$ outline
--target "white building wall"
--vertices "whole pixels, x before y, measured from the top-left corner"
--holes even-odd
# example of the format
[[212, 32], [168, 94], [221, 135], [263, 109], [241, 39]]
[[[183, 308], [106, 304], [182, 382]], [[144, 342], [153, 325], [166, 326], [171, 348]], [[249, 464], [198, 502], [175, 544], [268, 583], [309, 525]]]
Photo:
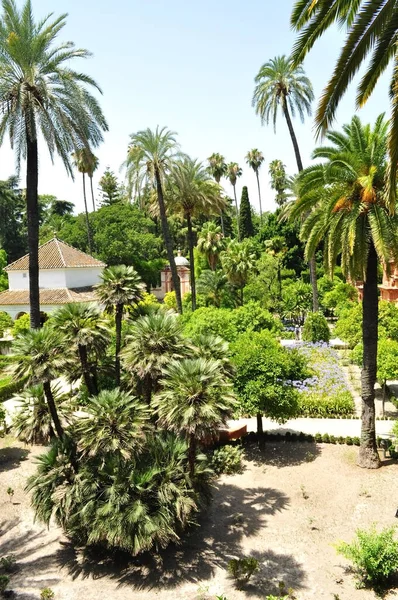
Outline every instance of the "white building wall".
[[[49, 270], [51, 269], [39, 271], [39, 287], [45, 289], [58, 289], [67, 287], [65, 270], [59, 269]], [[27, 271], [8, 271], [9, 287], [10, 290], [25, 290], [29, 289], [29, 275]]]
[[72, 288], [76, 288], [90, 286], [100, 283], [100, 276], [102, 272], [102, 267], [93, 267], [85, 268], [81, 267], [79, 268], [71, 268], [65, 269], [66, 280], [66, 284], [64, 287]]

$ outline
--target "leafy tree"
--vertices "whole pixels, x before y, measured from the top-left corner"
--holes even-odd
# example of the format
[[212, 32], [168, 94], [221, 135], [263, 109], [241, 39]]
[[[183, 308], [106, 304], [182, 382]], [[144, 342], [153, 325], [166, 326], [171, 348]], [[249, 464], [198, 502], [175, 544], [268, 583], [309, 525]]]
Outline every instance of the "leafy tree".
[[246, 157], [246, 161], [250, 168], [252, 168], [256, 175], [258, 191], [259, 200], [260, 216], [260, 227], [262, 224], [262, 207], [260, 186], [259, 177], [259, 170], [261, 166], [265, 159], [263, 155], [260, 151], [256, 149], [252, 149], [247, 153]]
[[[311, 104], [314, 98], [313, 88], [310, 81], [305, 75], [302, 65], [295, 65], [291, 59], [283, 55], [269, 61], [262, 66], [255, 79], [256, 84], [252, 102], [262, 122], [268, 125], [271, 118], [276, 131], [276, 118], [280, 109], [287, 123], [296, 158], [297, 166], [299, 172], [303, 171], [303, 166], [298, 144], [291, 120], [291, 114], [294, 118], [297, 110], [302, 123], [306, 114], [311, 115]], [[313, 311], [317, 312], [319, 308], [316, 280], [316, 263], [313, 255], [309, 259], [310, 274], [313, 291]]]
[[5, 181], [0, 181], [0, 246], [6, 253], [9, 262], [13, 262], [28, 252], [27, 239], [26, 219], [25, 200], [20, 189], [18, 189], [17, 181], [15, 177], [11, 177]]
[[65, 42], [55, 47], [55, 39], [66, 24], [65, 14], [50, 22], [50, 16], [36, 23], [33, 16], [31, 2], [27, 0], [20, 11], [12, 0], [2, 0], [3, 16], [0, 29], [0, 69], [3, 74], [0, 90], [1, 101], [7, 108], [2, 115], [0, 124], [1, 140], [8, 129], [12, 146], [16, 149], [17, 164], [20, 164], [21, 156], [26, 157], [27, 164], [26, 189], [27, 222], [29, 254], [29, 276], [31, 323], [34, 328], [40, 327], [38, 250], [39, 230], [38, 189], [38, 173], [39, 159], [38, 134], [40, 130], [52, 158], [56, 151], [61, 158], [68, 173], [72, 175], [70, 153], [81, 147], [97, 146], [102, 140], [102, 131], [107, 129], [107, 125], [97, 101], [87, 88], [92, 87], [100, 91], [98, 86], [93, 79], [73, 69], [73, 64], [76, 58], [86, 58], [90, 55], [86, 50], [76, 49], [72, 42]]
[[115, 318], [116, 339], [115, 360], [115, 383], [118, 388], [120, 385], [120, 355], [122, 332], [122, 324], [125, 308], [137, 303], [141, 300], [143, 293], [145, 287], [136, 271], [131, 267], [123, 265], [113, 266], [104, 269], [101, 275], [101, 283], [96, 286], [96, 293], [100, 302], [108, 312], [115, 312]]
[[284, 317], [292, 320], [299, 325], [303, 324], [307, 313], [311, 310], [312, 298], [312, 290], [310, 285], [299, 280], [285, 286], [282, 293], [282, 312]]
[[72, 215], [74, 208], [74, 203], [64, 200], [60, 200], [56, 197], [52, 197], [50, 208], [50, 217], [63, 217]]
[[249, 331], [240, 335], [231, 346], [232, 363], [235, 369], [234, 386], [236, 393], [242, 404], [244, 413], [257, 416], [257, 427], [258, 433], [263, 433], [262, 416], [264, 415], [280, 423], [285, 423], [288, 419], [296, 417], [299, 409], [298, 392], [292, 385], [293, 381], [304, 378], [306, 374], [304, 359], [297, 352], [283, 348], [275, 338], [268, 331], [256, 332]]
[[242, 176], [242, 170], [236, 162], [232, 162], [227, 165], [227, 175], [230, 182], [233, 188], [236, 211], [237, 225], [238, 240], [240, 240], [239, 223], [239, 210], [237, 200], [236, 190], [236, 186], [237, 178]]
[[254, 269], [255, 263], [255, 255], [252, 251], [248, 240], [241, 242], [234, 240], [232, 240], [225, 251], [221, 255], [221, 259], [222, 267], [230, 283], [235, 286], [240, 290], [240, 301], [243, 305], [243, 289], [248, 280], [250, 272]]
[[335, 335], [339, 338], [348, 343], [352, 347], [359, 343], [362, 337], [362, 305], [358, 303], [341, 311], [335, 327]]
[[11, 328], [13, 324], [13, 321], [11, 317], [4, 311], [0, 311], [0, 337], [3, 337], [4, 331], [7, 329]]
[[308, 215], [302, 227], [302, 239], [307, 239], [306, 256], [312, 256], [320, 241], [324, 239], [324, 257], [326, 269], [332, 274], [336, 257], [341, 254], [341, 265], [344, 276], [351, 281], [363, 280], [362, 327], [364, 350], [364, 364], [362, 372], [362, 434], [358, 465], [368, 468], [376, 468], [381, 466], [376, 446], [374, 392], [377, 368], [378, 310], [378, 261], [388, 266], [391, 258], [398, 259], [398, 247], [396, 233], [396, 219], [390, 215], [385, 203], [387, 128], [384, 116], [380, 114], [373, 127], [362, 124], [358, 117], [353, 117], [351, 123], [343, 127], [343, 132], [329, 132], [326, 136], [331, 145], [314, 150], [314, 158], [321, 158], [322, 162], [314, 165], [305, 171], [300, 178], [300, 198], [296, 206], [297, 211]]
[[4, 269], [7, 265], [7, 256], [5, 250], [0, 249], [0, 292], [5, 290], [8, 289], [8, 279], [7, 274], [4, 270]]
[[247, 186], [243, 186], [240, 206], [239, 219], [239, 227], [240, 237], [243, 241], [243, 239], [252, 237], [254, 235], [254, 231], [252, 219], [252, 209], [250, 204]]
[[287, 250], [285, 243], [285, 239], [281, 236], [277, 236], [265, 241], [266, 251], [270, 254], [276, 258], [277, 263], [277, 275], [279, 287], [279, 298], [282, 299], [282, 278], [281, 274], [285, 256], [286, 256]]
[[166, 213], [164, 194], [164, 183], [174, 163], [178, 149], [174, 133], [164, 128], [157, 127], [155, 131], [151, 131], [149, 128], [131, 135], [130, 148], [126, 163], [128, 174], [136, 173], [140, 176], [146, 175], [150, 183], [156, 190], [164, 241], [171, 270], [173, 286], [176, 293], [178, 311], [182, 314], [182, 304], [180, 282], [177, 271], [173, 249], [173, 245]]
[[118, 203], [122, 200], [122, 190], [118, 180], [114, 173], [107, 167], [99, 182], [99, 186], [101, 193], [101, 206], [108, 206], [113, 204]]
[[207, 304], [212, 304], [219, 309], [228, 292], [228, 281], [226, 275], [221, 271], [203, 270], [197, 282], [197, 288], [198, 294], [202, 295], [205, 299]]
[[[396, 165], [398, 161], [398, 91], [395, 72], [396, 60], [395, 49], [397, 8], [394, 3], [387, 0], [380, 0], [377, 4], [369, 3], [364, 4], [357, 1], [312, 2], [308, 0], [297, 0], [292, 11], [291, 23], [299, 35], [294, 47], [293, 58], [295, 64], [299, 64], [324, 32], [337, 21], [347, 25], [348, 30], [345, 42], [342, 48], [332, 76], [322, 95], [319, 103], [315, 121], [318, 133], [324, 133], [333, 123], [337, 109], [342, 98], [353, 78], [371, 53], [369, 63], [359, 82], [356, 101], [358, 107], [363, 106], [371, 95], [377, 83], [390, 62], [395, 62], [390, 88], [392, 108], [388, 138], [388, 145], [390, 164]], [[396, 200], [396, 168], [388, 169], [387, 188], [388, 205], [393, 208]]]
[[24, 313], [13, 322], [12, 330], [12, 334], [14, 338], [21, 334], [28, 332], [31, 327], [30, 322], [30, 316], [28, 313]]
[[323, 314], [319, 313], [310, 313], [306, 317], [302, 333], [302, 340], [314, 343], [319, 342], [329, 342], [330, 338], [330, 331], [326, 319]]
[[62, 339], [59, 332], [49, 327], [41, 329], [30, 329], [16, 338], [13, 343], [13, 350], [17, 356], [13, 366], [15, 378], [27, 378], [29, 384], [42, 384], [48, 407], [56, 433], [59, 438], [63, 438], [64, 430], [59, 417], [51, 385], [52, 380], [58, 377], [60, 373], [65, 366], [66, 356], [62, 348]]
[[[224, 156], [218, 153], [213, 153], [208, 159], [209, 169], [210, 173], [214, 178], [217, 184], [220, 184], [221, 178], [227, 176], [227, 165]], [[225, 237], [225, 233], [223, 213], [221, 212], [220, 216], [222, 233]]]
[[221, 228], [211, 221], [204, 224], [199, 234], [197, 244], [197, 248], [200, 254], [206, 256], [209, 265], [212, 272], [216, 269], [221, 252], [225, 249], [225, 243], [223, 235], [221, 232]]
[[275, 201], [279, 207], [280, 206], [284, 205], [287, 199], [287, 195], [286, 191], [288, 184], [285, 166], [281, 160], [275, 159], [270, 163], [269, 168], [269, 173], [271, 180], [271, 188], [276, 191]]
[[221, 362], [212, 359], [194, 358], [186, 358], [179, 361], [173, 361], [163, 369], [163, 376], [161, 389], [154, 399], [152, 404], [159, 414], [159, 425], [164, 427], [176, 433], [185, 435], [189, 445], [189, 451], [188, 455], [190, 475], [192, 478], [195, 473], [196, 449], [198, 441], [202, 441], [212, 436], [219, 427], [226, 424], [226, 420], [231, 414], [235, 403], [230, 384], [226, 378]]
[[284, 267], [290, 270], [294, 269], [297, 277], [300, 277], [305, 268], [304, 253], [304, 249], [303, 244], [299, 237], [299, 224], [294, 222], [283, 220], [281, 218], [281, 209], [277, 209], [274, 213], [264, 213], [263, 224], [258, 237], [260, 242], [264, 242], [275, 237], [283, 237], [285, 241], [286, 252], [284, 260]]
[[85, 384], [90, 395], [96, 395], [98, 391], [95, 376], [93, 372], [95, 361], [104, 353], [110, 338], [110, 332], [108, 324], [103, 317], [99, 308], [95, 304], [79, 303], [70, 303], [64, 305], [52, 314], [52, 326], [62, 333], [63, 337], [63, 345], [68, 348], [70, 352], [75, 352], [80, 362], [81, 371]]
[[333, 288], [325, 293], [322, 300], [322, 306], [336, 314], [338, 312], [358, 301], [358, 292], [356, 288], [350, 284], [340, 281], [338, 281], [333, 287]]

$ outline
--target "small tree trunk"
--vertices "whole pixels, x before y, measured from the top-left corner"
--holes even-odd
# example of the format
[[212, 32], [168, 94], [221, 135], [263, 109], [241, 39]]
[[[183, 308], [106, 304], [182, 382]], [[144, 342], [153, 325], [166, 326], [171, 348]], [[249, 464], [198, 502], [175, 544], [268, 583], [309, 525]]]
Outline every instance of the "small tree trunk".
[[27, 159], [26, 192], [27, 226], [29, 255], [29, 291], [30, 313], [30, 327], [37, 329], [41, 327], [40, 310], [39, 279], [38, 247], [39, 249], [39, 218], [38, 195], [38, 146], [35, 131], [30, 130], [36, 126], [32, 115], [33, 123], [27, 128]]
[[238, 241], [240, 241], [239, 219], [239, 212], [237, 200], [236, 191], [236, 184], [234, 184], [233, 187], [234, 195], [236, 210], [236, 215], [237, 229], [237, 233]]
[[186, 218], [187, 222], [189, 251], [190, 261], [191, 295], [192, 307], [192, 311], [196, 311], [196, 287], [194, 257], [194, 244], [192, 226], [191, 215], [187, 212]]
[[317, 287], [316, 264], [315, 257], [312, 257], [309, 262], [310, 278], [312, 288], [313, 306], [313, 312], [318, 312], [319, 310], [318, 291]]
[[43, 389], [45, 394], [48, 407], [58, 438], [62, 438], [64, 434], [64, 431], [58, 416], [56, 405], [54, 399], [51, 388], [51, 385], [49, 381], [43, 381]]
[[370, 244], [366, 273], [366, 279], [363, 286], [363, 299], [362, 303], [363, 313], [362, 331], [363, 347], [363, 364], [361, 376], [362, 397], [361, 436], [361, 441], [358, 460], [358, 466], [365, 468], [372, 469], [380, 467], [380, 461], [377, 449], [375, 427], [375, 389], [377, 366], [378, 315], [377, 255], [373, 243]]
[[262, 224], [262, 204], [260, 187], [259, 176], [258, 170], [256, 170], [256, 174], [258, 190], [259, 201], [260, 217], [260, 228]]
[[83, 378], [86, 386], [90, 395], [96, 396], [98, 392], [97, 387], [91, 375], [88, 362], [87, 347], [83, 345], [78, 345], [78, 350], [81, 363]]
[[382, 416], [385, 417], [385, 407], [386, 393], [387, 383], [385, 379], [383, 383], [382, 400]]
[[261, 435], [263, 434], [263, 428], [262, 413], [258, 412], [256, 416], [257, 418], [257, 433]]
[[90, 184], [92, 200], [93, 208], [94, 213], [96, 210], [94, 194], [93, 187], [93, 179], [92, 175], [89, 176], [90, 180]]
[[89, 252], [92, 253], [92, 244], [90, 226], [88, 213], [87, 200], [86, 193], [85, 178], [85, 174], [83, 171], [82, 175], [83, 181], [83, 192], [85, 211], [86, 224], [87, 232], [87, 236], [88, 242]]
[[163, 234], [163, 236], [166, 248], [171, 271], [173, 284], [176, 295], [177, 309], [181, 315], [183, 311], [182, 306], [180, 281], [179, 279], [174, 256], [172, 240], [170, 234], [165, 207], [163, 191], [159, 170], [155, 167], [155, 174], [157, 190], [157, 195]]
[[195, 469], [196, 449], [196, 440], [195, 436], [192, 432], [189, 437], [189, 448], [188, 452], [189, 472], [191, 477], [193, 477], [195, 473]]
[[116, 387], [120, 387], [120, 370], [121, 372], [120, 361], [121, 337], [122, 333], [122, 325], [123, 311], [124, 307], [123, 304], [117, 304], [116, 308], [115, 317], [116, 342], [115, 361], [115, 379]]

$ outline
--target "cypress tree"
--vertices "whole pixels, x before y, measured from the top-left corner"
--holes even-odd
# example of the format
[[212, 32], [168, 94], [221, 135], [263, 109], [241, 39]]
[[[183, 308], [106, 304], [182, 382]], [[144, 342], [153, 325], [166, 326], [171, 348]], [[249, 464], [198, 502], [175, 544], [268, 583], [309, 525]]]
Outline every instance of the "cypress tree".
[[251, 237], [254, 235], [254, 231], [252, 219], [252, 212], [248, 194], [248, 190], [246, 186], [243, 186], [240, 206], [239, 215], [239, 231], [241, 240], [245, 238]]

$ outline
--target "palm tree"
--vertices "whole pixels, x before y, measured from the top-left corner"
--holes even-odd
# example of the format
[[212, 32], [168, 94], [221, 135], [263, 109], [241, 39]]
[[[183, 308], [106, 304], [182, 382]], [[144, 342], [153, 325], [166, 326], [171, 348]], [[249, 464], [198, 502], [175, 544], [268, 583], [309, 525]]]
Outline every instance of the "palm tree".
[[283, 206], [287, 200], [287, 196], [286, 190], [289, 185], [284, 163], [278, 159], [274, 159], [269, 165], [269, 173], [271, 180], [271, 188], [276, 191], [276, 195], [275, 200], [278, 206]]
[[255, 254], [252, 252], [250, 242], [246, 241], [240, 242], [232, 239], [226, 251], [221, 254], [221, 259], [222, 267], [230, 283], [235, 286], [240, 290], [240, 302], [243, 306], [243, 289], [247, 282], [250, 272], [254, 270], [255, 266]]
[[175, 133], [170, 131], [166, 127], [161, 128], [157, 127], [155, 131], [148, 129], [130, 135], [130, 145], [128, 155], [125, 163], [128, 181], [132, 181], [135, 174], [142, 183], [145, 176], [156, 190], [163, 235], [172, 276], [173, 285], [176, 296], [178, 312], [182, 314], [181, 288], [175, 261], [172, 239], [170, 233], [166, 210], [164, 195], [165, 184], [168, 176], [178, 154], [179, 149], [175, 137]]
[[333, 123], [338, 106], [350, 83], [370, 54], [370, 60], [358, 86], [356, 102], [358, 108], [364, 106], [390, 62], [394, 63], [390, 88], [391, 106], [391, 114], [388, 144], [390, 163], [395, 168], [389, 168], [386, 192], [389, 206], [394, 210], [396, 195], [396, 167], [398, 160], [398, 89], [396, 83], [396, 70], [397, 64], [396, 49], [398, 8], [395, 2], [388, 0], [363, 3], [356, 0], [325, 0], [321, 2], [314, 2], [310, 0], [296, 0], [291, 17], [291, 24], [299, 33], [292, 56], [295, 64], [300, 64], [316, 42], [330, 26], [336, 22], [347, 25], [347, 36], [335, 66], [334, 72], [321, 97], [315, 120], [318, 134], [323, 134]]
[[99, 308], [95, 304], [79, 303], [70, 303], [63, 306], [53, 313], [52, 318], [52, 325], [63, 334], [65, 347], [75, 351], [80, 361], [82, 375], [89, 394], [95, 396], [98, 392], [96, 381], [93, 371], [93, 362], [90, 355], [93, 355], [97, 359], [103, 354], [110, 339], [110, 330], [107, 322], [103, 317]]
[[142, 385], [149, 405], [153, 392], [157, 390], [158, 381], [161, 377], [162, 369], [173, 359], [181, 358], [187, 350], [187, 343], [182, 334], [182, 325], [173, 311], [166, 311], [162, 310], [139, 318], [132, 324], [126, 345], [120, 354], [124, 368], [131, 377], [133, 385], [138, 378]]
[[27, 0], [19, 11], [14, 0], [2, 0], [3, 13], [0, 25], [0, 104], [1, 108], [0, 129], [0, 144], [8, 130], [12, 147], [15, 148], [18, 168], [22, 157], [27, 159], [26, 192], [29, 255], [29, 279], [31, 324], [33, 328], [40, 328], [39, 272], [38, 260], [39, 226], [38, 191], [38, 177], [39, 155], [38, 139], [40, 131], [52, 158], [56, 152], [61, 158], [68, 173], [73, 177], [70, 155], [77, 147], [97, 146], [102, 140], [102, 131], [107, 130], [107, 124], [96, 99], [88, 90], [87, 86], [100, 90], [94, 80], [85, 74], [73, 70], [74, 59], [90, 57], [89, 51], [76, 48], [71, 41], [55, 45], [56, 38], [67, 22], [65, 14], [50, 22], [50, 15], [36, 24], [32, 11], [31, 0]]
[[198, 293], [206, 297], [206, 303], [210, 303], [219, 308], [221, 304], [228, 282], [226, 275], [220, 270], [215, 271], [209, 270], [203, 270], [198, 278], [197, 287]]
[[388, 269], [390, 259], [398, 260], [398, 242], [396, 234], [397, 220], [389, 214], [384, 201], [384, 197], [387, 174], [387, 125], [383, 115], [379, 115], [373, 128], [363, 125], [358, 117], [354, 117], [349, 125], [345, 125], [342, 132], [328, 132], [326, 136], [331, 145], [315, 149], [313, 157], [323, 161], [303, 171], [298, 181], [299, 197], [292, 213], [293, 218], [298, 214], [308, 215], [302, 227], [302, 238], [306, 241], [306, 256], [312, 255], [320, 241], [324, 239], [324, 256], [326, 269], [332, 274], [337, 257], [341, 254], [341, 264], [344, 275], [351, 281], [363, 280], [363, 320], [362, 325], [363, 341], [362, 396], [362, 433], [358, 465], [368, 468], [377, 468], [380, 464], [376, 445], [375, 426], [374, 386], [376, 381], [377, 364], [378, 316], [378, 260]]
[[74, 433], [78, 439], [78, 447], [84, 455], [95, 457], [108, 454], [115, 454], [129, 460], [140, 451], [145, 440], [146, 428], [149, 418], [149, 410], [147, 405], [128, 393], [117, 388], [112, 390], [103, 390], [96, 397], [90, 398], [85, 409], [87, 416], [80, 418], [74, 429]]
[[93, 175], [94, 173], [97, 169], [99, 165], [99, 159], [93, 154], [91, 150], [86, 150], [86, 151], [88, 155], [88, 167], [87, 174], [90, 180], [90, 184], [91, 194], [92, 199], [93, 211], [95, 212], [96, 208], [95, 201], [93, 186]]
[[186, 157], [181, 161], [177, 162], [172, 169], [169, 185], [169, 206], [173, 213], [180, 213], [187, 223], [190, 266], [190, 274], [192, 305], [192, 311], [196, 311], [196, 294], [195, 275], [194, 252], [194, 239], [192, 225], [192, 220], [203, 215], [218, 214], [225, 204], [221, 198], [219, 185], [214, 183], [209, 177], [207, 170], [197, 161]]
[[236, 186], [237, 178], [242, 175], [242, 170], [236, 162], [232, 162], [227, 165], [227, 172], [228, 178], [233, 188], [236, 209], [237, 227], [238, 240], [240, 239], [239, 228], [239, 210], [237, 200], [236, 190]]
[[64, 368], [67, 360], [67, 354], [63, 347], [63, 340], [59, 332], [49, 327], [43, 329], [31, 329], [17, 337], [13, 343], [13, 350], [16, 354], [16, 359], [13, 365], [13, 371], [15, 379], [27, 378], [29, 384], [42, 384], [48, 407], [57, 436], [61, 439], [65, 431], [60, 421], [51, 385], [52, 380], [58, 377]]
[[88, 173], [88, 164], [86, 160], [87, 156], [84, 148], [76, 151], [72, 155], [74, 164], [78, 171], [78, 172], [82, 174], [83, 194], [85, 213], [86, 224], [88, 244], [89, 252], [91, 253], [93, 249], [92, 244], [91, 230], [90, 226], [88, 210], [86, 191], [85, 175]]
[[195, 473], [195, 463], [197, 442], [208, 438], [216, 432], [217, 428], [226, 424], [226, 420], [230, 416], [235, 403], [231, 385], [226, 378], [220, 362], [216, 360], [200, 358], [188, 358], [178, 361], [173, 361], [163, 369], [162, 389], [154, 398], [153, 405], [159, 414], [159, 425], [179, 434], [184, 434], [189, 444], [189, 452], [188, 457], [191, 478]]
[[233, 374], [233, 368], [231, 362], [231, 354], [229, 348], [229, 343], [225, 340], [222, 337], [207, 333], [197, 334], [193, 339], [194, 350], [197, 357], [207, 359], [211, 359], [219, 361], [226, 376], [231, 378]]
[[103, 304], [108, 312], [115, 312], [115, 318], [116, 342], [115, 359], [115, 378], [116, 386], [120, 387], [120, 355], [122, 331], [122, 323], [125, 307], [136, 303], [142, 298], [145, 286], [135, 269], [130, 266], [120, 265], [108, 267], [102, 271], [101, 278], [102, 282], [96, 286], [96, 293], [101, 304]]
[[285, 256], [288, 250], [286, 246], [286, 239], [282, 236], [277, 236], [265, 241], [265, 246], [266, 250], [270, 255], [275, 257], [277, 261], [277, 275], [279, 291], [279, 300], [282, 300], [282, 281], [281, 272]]
[[65, 217], [66, 216], [72, 215], [74, 208], [74, 203], [69, 201], [63, 200], [54, 199], [51, 203], [50, 210], [51, 216]]
[[[208, 167], [211, 174], [215, 180], [218, 185], [220, 185], [221, 178], [226, 176], [227, 172], [227, 167], [224, 156], [218, 153], [214, 153], [207, 159], [210, 167]], [[223, 235], [225, 235], [224, 226], [223, 215], [222, 210], [220, 214], [221, 227]]]
[[206, 257], [212, 272], [216, 269], [220, 254], [225, 248], [225, 243], [223, 234], [221, 232], [221, 228], [212, 221], [205, 222], [198, 236], [197, 247], [198, 252]]
[[258, 190], [259, 201], [260, 215], [260, 227], [262, 224], [262, 209], [261, 194], [259, 178], [259, 170], [261, 166], [265, 159], [263, 153], [257, 149], [252, 149], [247, 153], [246, 157], [246, 161], [250, 168], [252, 168], [256, 175]]

